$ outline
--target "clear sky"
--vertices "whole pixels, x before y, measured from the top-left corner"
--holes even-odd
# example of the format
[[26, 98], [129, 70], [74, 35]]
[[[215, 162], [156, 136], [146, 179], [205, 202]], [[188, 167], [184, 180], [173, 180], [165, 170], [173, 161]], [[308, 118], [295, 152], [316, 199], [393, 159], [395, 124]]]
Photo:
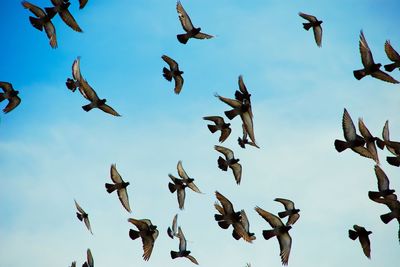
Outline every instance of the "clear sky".
[[[20, 92], [22, 104], [8, 114], [0, 114], [0, 266], [19, 267], [68, 266], [75, 259], [80, 267], [86, 256], [86, 249], [91, 248], [96, 266], [193, 266], [187, 259], [170, 260], [169, 251], [178, 249], [178, 241], [169, 239], [166, 232], [175, 214], [179, 213], [178, 221], [188, 240], [188, 248], [202, 266], [244, 266], [247, 261], [254, 266], [281, 266], [277, 239], [264, 240], [260, 232], [271, 227], [253, 210], [256, 205], [275, 214], [283, 210], [282, 204], [272, 201], [277, 197], [293, 199], [302, 216], [290, 232], [293, 242], [288, 266], [308, 267], [367, 266], [396, 266], [400, 262], [399, 243], [397, 236], [398, 224], [394, 221], [385, 226], [378, 216], [389, 211], [387, 207], [368, 200], [367, 191], [377, 189], [373, 162], [348, 151], [338, 154], [333, 145], [335, 138], [344, 139], [340, 124], [344, 107], [355, 121], [361, 116], [372, 133], [380, 136], [385, 121], [390, 120], [391, 138], [400, 140], [400, 87], [367, 77], [358, 82], [351, 71], [362, 68], [358, 46], [359, 32], [363, 30], [376, 62], [389, 63], [384, 51], [384, 44], [387, 38], [400, 53], [399, 16], [399, 0], [275, 1], [181, 0], [196, 27], [217, 37], [210, 40], [190, 40], [186, 46], [177, 41], [176, 34], [183, 32], [178, 19], [175, 0], [118, 1], [90, 0], [84, 10], [78, 10], [78, 0], [72, 0], [70, 10], [85, 33], [78, 33], [67, 27], [57, 15], [54, 19], [59, 47], [52, 50], [45, 34], [33, 28], [27, 19], [31, 14], [17, 1], [2, 0], [0, 6], [2, 11], [0, 80], [11, 82]], [[243, 168], [242, 184], [237, 186], [230, 171], [222, 172], [217, 166], [218, 153], [212, 147], [218, 143], [218, 136], [210, 133], [202, 116], [221, 115], [230, 108], [214, 97], [214, 92], [232, 99], [241, 73], [252, 96], [255, 136], [261, 149], [239, 147], [236, 140], [242, 133], [240, 119], [232, 120], [232, 135], [222, 145], [233, 149]], [[214, 220], [215, 189], [229, 198], [237, 210], [245, 209], [257, 238], [253, 244], [233, 240], [230, 230], [220, 229]], [[80, 108], [88, 102], [77, 92], [73, 93], [66, 88], [65, 81], [71, 74], [71, 65], [76, 56], [81, 56], [81, 72], [101, 98], [105, 98], [123, 117], [113, 117], [96, 109], [86, 113]], [[129, 239], [129, 217], [151, 219], [159, 228], [160, 234], [149, 262], [143, 262], [141, 241]], [[187, 192], [185, 210], [179, 211], [176, 196], [168, 191], [168, 172], [177, 175], [176, 165], [179, 160], [204, 194]], [[131, 184], [128, 188], [132, 215], [123, 209], [116, 195], [108, 195], [103, 184], [110, 181], [109, 168], [115, 162], [122, 177]], [[173, 84], [162, 78], [163, 53], [180, 63], [185, 83], [180, 95], [173, 94]], [[349, 239], [347, 232], [354, 224], [361, 225], [372, 231], [371, 239], [372, 259], [368, 260], [363, 254], [360, 244]], [[317, 16], [323, 23], [322, 49], [316, 46], [312, 33], [302, 29], [303, 19], [298, 16], [299, 11]], [[391, 180], [391, 187], [400, 192], [399, 169], [386, 163], [387, 151], [379, 151], [382, 167]], [[75, 216], [74, 198], [89, 214], [94, 235], [90, 234]], [[50, 1], [36, 0], [34, 5], [50, 6]], [[400, 72], [396, 69], [391, 75], [400, 80]]]

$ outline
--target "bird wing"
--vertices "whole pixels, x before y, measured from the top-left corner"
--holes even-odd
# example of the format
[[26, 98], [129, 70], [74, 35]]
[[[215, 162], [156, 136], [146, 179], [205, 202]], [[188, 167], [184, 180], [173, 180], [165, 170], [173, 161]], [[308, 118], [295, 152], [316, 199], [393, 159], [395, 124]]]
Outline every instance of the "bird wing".
[[142, 237], [143, 249], [144, 253], [143, 254], [143, 259], [146, 261], [148, 261], [152, 253], [152, 252], [154, 245], [155, 239], [157, 238], [158, 234], [158, 230], [153, 230], [156, 232], [151, 236], [145, 235], [147, 236]]
[[241, 75], [239, 75], [238, 81], [239, 89], [242, 93], [247, 95], [249, 94], [243, 80], [243, 76]]
[[129, 222], [133, 224], [137, 227], [139, 231], [147, 231], [149, 228], [149, 224], [148, 220], [144, 219], [140, 220], [132, 218], [129, 218], [128, 221]]
[[187, 255], [186, 258], [187, 258], [192, 262], [197, 265], [199, 265], [199, 264], [196, 259], [192, 256], [191, 255]]
[[244, 210], [242, 210], [240, 211], [241, 215], [241, 222], [247, 233], [248, 231], [249, 233], [249, 228], [250, 226], [249, 221], [247, 215]]
[[78, 201], [74, 200], [75, 204], [76, 207], [78, 211], [82, 214], [86, 214], [86, 213], [77, 202]]
[[11, 111], [15, 108], [20, 104], [21, 100], [18, 96], [14, 96], [10, 98], [9, 97], [9, 101], [5, 108], [3, 110], [4, 113], [7, 113]]
[[51, 47], [53, 48], [57, 48], [58, 44], [57, 43], [56, 30], [52, 22], [50, 21], [44, 24], [45, 31], [48, 38], [49, 38]]
[[124, 208], [129, 212], [131, 212], [130, 206], [129, 204], [129, 200], [126, 188], [120, 188], [122, 189], [118, 189], [117, 192], [119, 199]]
[[320, 47], [322, 46], [322, 35], [323, 31], [321, 26], [319, 25], [315, 27], [313, 27], [313, 29], [314, 37], [316, 42], [319, 48]]
[[221, 142], [221, 143], [225, 141], [229, 136], [230, 135], [232, 130], [230, 129], [232, 128], [227, 127], [229, 128], [225, 128], [221, 130], [221, 134], [219, 138], [219, 142]]
[[168, 56], [167, 55], [163, 55], [162, 58], [169, 66], [172, 71], [174, 70], [178, 70], [178, 63], [174, 60]]
[[364, 123], [362, 118], [359, 118], [358, 123], [359, 130], [361, 134], [364, 138], [365, 140], [373, 138], [372, 134], [370, 132]]
[[362, 247], [364, 253], [368, 258], [372, 257], [370, 255], [371, 252], [370, 243], [369, 237], [366, 235], [360, 235], [359, 237], [359, 241]]
[[177, 233], [177, 224], [178, 214], [176, 214], [173, 219], [172, 226], [173, 235], [176, 235]]
[[346, 141], [352, 141], [356, 140], [356, 129], [352, 120], [349, 113], [348, 113], [346, 109], [344, 109], [344, 111], [342, 119], [342, 127]]
[[181, 228], [182, 227], [178, 227], [178, 237], [180, 241], [179, 242], [179, 250], [180, 252], [185, 251], [186, 251], [187, 242], [186, 241], [185, 237]]
[[235, 99], [226, 98], [218, 95], [219, 94], [215, 94], [215, 96], [219, 98], [219, 100], [220, 100], [225, 103], [234, 108], [240, 108], [242, 105], [243, 104], [239, 101]]
[[234, 213], [234, 209], [232, 203], [224, 196], [217, 191], [215, 193], [217, 198], [220, 202], [224, 210], [224, 214], [232, 214]]
[[189, 182], [191, 183], [187, 183], [187, 187], [188, 187], [195, 192], [200, 193], [202, 193], [198, 187], [193, 183], [195, 182]]
[[91, 227], [90, 222], [88, 217], [85, 217], [84, 220], [84, 222], [87, 228], [90, 232], [92, 235], [93, 233]]
[[106, 104], [104, 104], [99, 106], [98, 107], [98, 108], [105, 112], [114, 116], [122, 116], [119, 113], [110, 106]]
[[116, 168], [116, 164], [112, 164], [110, 170], [110, 174], [111, 178], [114, 183], [122, 183], [124, 182], [122, 178], [118, 172]]
[[387, 176], [384, 171], [383, 171], [379, 165], [375, 165], [374, 169], [375, 171], [376, 176], [378, 181], [378, 187], [379, 191], [381, 191], [388, 190], [390, 185], [389, 184], [389, 180]]
[[225, 123], [223, 118], [219, 116], [207, 116], [202, 118], [205, 120], [213, 121], [216, 125], [221, 125]]
[[281, 260], [283, 265], [288, 265], [288, 261], [290, 253], [292, 240], [291, 237], [288, 232], [286, 232], [284, 233], [277, 236], [277, 237], [280, 247], [280, 252]]
[[391, 45], [389, 40], [388, 39], [385, 43], [385, 51], [388, 57], [391, 61], [396, 62], [400, 61], [400, 55], [395, 51]]
[[352, 150], [362, 156], [367, 158], [374, 159], [374, 157], [368, 149], [362, 146], [359, 146], [351, 148]]
[[181, 91], [183, 86], [184, 80], [182, 76], [180, 75], [177, 75], [173, 76], [175, 83], [175, 85], [174, 90], [175, 94], [179, 94]]
[[7, 82], [0, 82], [0, 88], [2, 88], [4, 92], [9, 92], [13, 91], [13, 87], [11, 83]]
[[55, 6], [60, 6], [61, 5], [63, 0], [51, 0], [52, 4]]
[[89, 0], [79, 0], [80, 5], [79, 8], [79, 9], [83, 9], [86, 5], [88, 1]]
[[182, 180], [176, 177], [171, 174], [168, 174], [168, 175], [170, 178], [174, 183], [175, 184], [182, 184]]
[[256, 212], [262, 217], [269, 223], [271, 227], [276, 228], [274, 227], [282, 226], [284, 225], [279, 217], [272, 214], [268, 212], [257, 206], [258, 207], [255, 207]]
[[215, 204], [214, 202], [214, 206], [218, 212], [222, 215], [226, 214], [225, 213], [225, 212], [222, 206], [220, 205], [216, 202]]
[[242, 172], [242, 168], [241, 164], [237, 163], [233, 164], [228, 166], [232, 169], [237, 185], [238, 184], [240, 184], [241, 180]]
[[256, 143], [255, 139], [253, 122], [251, 110], [251, 108], [248, 109], [250, 110], [245, 112], [241, 114], [240, 115], [240, 116], [245, 127], [246, 131], [248, 134], [251, 140], [255, 143]]
[[87, 99], [92, 102], [99, 100], [99, 98], [96, 92], [95, 91], [88, 83], [85, 79], [82, 79], [78, 82], [80, 82], [79, 90], [82, 95]]
[[87, 249], [87, 263], [89, 267], [94, 267], [94, 260], [90, 249]]
[[316, 22], [317, 20], [317, 18], [315, 16], [306, 14], [301, 12], [297, 13], [303, 18], [309, 21], [310, 22]]
[[195, 35], [193, 37], [197, 39], [210, 39], [214, 37], [215, 36], [204, 33], [200, 32]]
[[37, 6], [26, 1], [22, 1], [21, 3], [23, 6], [25, 8], [29, 10], [36, 16], [40, 18], [47, 16], [44, 10]]
[[187, 32], [191, 31], [194, 27], [192, 23], [190, 18], [183, 7], [180, 1], [177, 1], [177, 5], [176, 7], [178, 14], [179, 19], [184, 30]]
[[177, 189], [177, 196], [179, 207], [180, 210], [184, 209], [185, 194], [185, 190], [184, 188], [182, 189]]
[[288, 220], [286, 224], [287, 226], [292, 225], [299, 219], [300, 215], [301, 214], [296, 213], [295, 214], [289, 215], [289, 216]]
[[361, 54], [362, 64], [366, 67], [373, 65], [374, 63], [373, 57], [367, 42], [363, 33], [363, 31], [360, 32], [359, 49]]
[[295, 208], [294, 204], [295, 203], [290, 200], [282, 198], [276, 198], [273, 200], [279, 202], [284, 205], [286, 211], [287, 210], [291, 210]]
[[182, 163], [182, 162], [180, 159], [177, 164], [177, 168], [178, 174], [182, 179], [187, 180], [189, 179], [189, 177], [183, 168]]
[[76, 21], [72, 15], [69, 11], [68, 9], [63, 9], [59, 14], [64, 22], [71, 28], [76, 31], [78, 32], [82, 32], [82, 29], [81, 29]]
[[371, 76], [381, 80], [384, 81], [395, 84], [397, 84], [400, 82], [398, 81], [388, 74], [380, 70], [379, 70], [372, 73]]
[[225, 158], [228, 160], [230, 160], [234, 158], [234, 156], [233, 151], [225, 147], [216, 145], [214, 146], [215, 150], [216, 150], [221, 153], [224, 154]]
[[80, 57], [76, 57], [78, 58], [74, 60], [72, 67], [72, 75], [75, 80], [80, 81], [82, 77], [81, 78], [80, 65]]

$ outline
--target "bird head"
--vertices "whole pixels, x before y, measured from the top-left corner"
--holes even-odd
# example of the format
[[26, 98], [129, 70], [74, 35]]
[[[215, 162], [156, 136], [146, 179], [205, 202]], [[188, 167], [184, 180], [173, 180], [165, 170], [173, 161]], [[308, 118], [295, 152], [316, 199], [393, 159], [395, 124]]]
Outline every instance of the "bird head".
[[102, 99], [101, 101], [100, 99], [100, 104], [102, 105], [106, 103], [106, 99]]

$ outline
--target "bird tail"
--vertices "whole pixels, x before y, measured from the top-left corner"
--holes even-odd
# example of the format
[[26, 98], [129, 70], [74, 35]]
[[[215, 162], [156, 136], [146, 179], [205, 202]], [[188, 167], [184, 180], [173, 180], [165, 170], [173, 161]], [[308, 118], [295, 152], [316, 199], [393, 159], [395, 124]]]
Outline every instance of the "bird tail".
[[232, 237], [233, 235], [234, 239], [238, 240], [242, 237], [234, 230], [232, 232]]
[[40, 31], [44, 30], [43, 29], [43, 25], [42, 21], [38, 18], [35, 18], [30, 16], [29, 18], [30, 22], [32, 25], [34, 27]]
[[77, 87], [75, 81], [72, 79], [68, 78], [66, 82], [66, 84], [67, 88], [74, 92], [75, 91]]
[[263, 230], [262, 235], [263, 233], [263, 237], [267, 240], [275, 236], [276, 235], [273, 230]]
[[335, 140], [334, 144], [335, 148], [339, 153], [343, 151], [348, 148], [348, 146], [347, 142], [340, 140]]
[[172, 72], [166, 68], [164, 66], [163, 71], [163, 75], [166, 80], [171, 81], [172, 79]]
[[216, 221], [220, 221], [224, 219], [223, 215], [218, 214], [214, 214], [214, 217]]
[[233, 110], [227, 111], [224, 112], [226, 116], [227, 116], [229, 120], [231, 120], [236, 117], [236, 116], [240, 114], [240, 110], [236, 109], [231, 109]]
[[390, 222], [395, 217], [393, 213], [391, 211], [390, 213], [384, 214], [380, 216], [381, 220], [386, 224]]
[[284, 212], [279, 212], [278, 215], [280, 218], [283, 218], [289, 215], [288, 211], [282, 211]]
[[366, 74], [364, 70], [355, 70], [354, 72], [353, 70], [354, 77], [358, 80], [359, 80], [366, 76]]
[[140, 234], [139, 236], [139, 231], [136, 231], [132, 229], [130, 229], [129, 234], [130, 238], [133, 240], [137, 239], [138, 237], [139, 239]]
[[180, 43], [185, 44], [187, 43], [189, 39], [188, 34], [181, 34], [177, 35], [177, 38]]
[[400, 157], [387, 157], [387, 162], [391, 165], [399, 167], [400, 165]]
[[230, 224], [228, 222], [224, 221], [219, 221], [218, 224], [222, 229], [226, 229], [230, 227], [229, 226]]
[[379, 138], [376, 138], [376, 145], [382, 150], [383, 150], [385, 146], [385, 142]]
[[226, 171], [227, 171], [228, 165], [226, 161], [227, 160], [225, 160], [220, 156], [218, 159], [218, 166], [221, 170]]
[[353, 240], [357, 239], [358, 235], [356, 231], [352, 230], [350, 230], [348, 231], [349, 235], [349, 238]]
[[245, 148], [245, 144], [243, 139], [239, 137], [238, 139], [238, 143], [240, 147]]
[[218, 130], [216, 125], [207, 125], [209, 130], [210, 130], [211, 133], [214, 133]]
[[371, 200], [378, 199], [381, 195], [381, 193], [379, 192], [372, 191], [368, 191], [368, 196]]
[[174, 184], [172, 183], [168, 183], [168, 187], [171, 193], [174, 193], [176, 190], [176, 188]]
[[310, 23], [303, 23], [303, 28], [308, 31], [312, 26], [312, 24]]
[[384, 65], [385, 70], [389, 72], [391, 72], [397, 67], [396, 64], [397, 63], [394, 63], [390, 64]]
[[111, 192], [115, 191], [116, 188], [115, 187], [113, 184], [106, 183], [105, 186], [108, 193], [113, 193]]
[[174, 251], [170, 251], [171, 258], [174, 259], [178, 257], [179, 257], [179, 252]]
[[85, 110], [87, 112], [91, 110], [92, 108], [91, 104], [87, 104], [89, 105], [82, 106], [83, 110]]
[[45, 12], [46, 12], [48, 17], [50, 18], [48, 19], [52, 19], [57, 13], [56, 8], [54, 7], [47, 7], [46, 9], [45, 7]]
[[81, 221], [83, 220], [83, 216], [79, 213], [77, 212], [76, 214], [78, 219]]

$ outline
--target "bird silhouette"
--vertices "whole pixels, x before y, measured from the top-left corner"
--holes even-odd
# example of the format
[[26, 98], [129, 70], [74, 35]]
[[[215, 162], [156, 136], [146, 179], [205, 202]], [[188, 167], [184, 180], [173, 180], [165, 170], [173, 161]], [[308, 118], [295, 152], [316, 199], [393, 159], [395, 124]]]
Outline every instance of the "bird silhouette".
[[20, 91], [14, 90], [14, 89], [11, 83], [5, 82], [0, 82], [0, 87], [3, 91], [5, 93], [0, 93], [0, 102], [5, 101], [3, 100], [8, 100], [8, 104], [6, 106], [3, 110], [4, 113], [8, 113], [14, 109], [20, 104], [21, 100], [18, 96], [19, 92]]

